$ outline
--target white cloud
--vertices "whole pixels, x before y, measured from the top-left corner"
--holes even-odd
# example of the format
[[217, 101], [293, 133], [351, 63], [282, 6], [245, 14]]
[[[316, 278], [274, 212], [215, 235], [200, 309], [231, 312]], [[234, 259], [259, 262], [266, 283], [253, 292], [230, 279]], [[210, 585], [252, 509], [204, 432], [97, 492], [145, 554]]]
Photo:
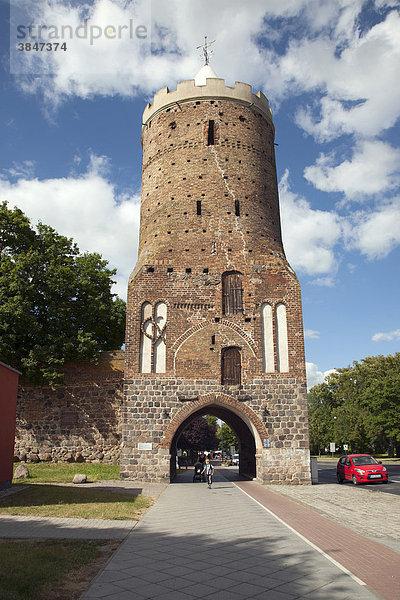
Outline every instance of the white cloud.
[[305, 339], [319, 339], [320, 333], [321, 332], [309, 329], [305, 329], [304, 331], [304, 335]]
[[334, 287], [335, 283], [335, 281], [333, 277], [329, 276], [325, 277], [321, 277], [314, 279], [310, 282], [313, 285], [323, 287]]
[[400, 242], [400, 197], [397, 197], [387, 204], [383, 205], [374, 211], [364, 211], [356, 213], [352, 216], [353, 226], [348, 236], [348, 245], [349, 249], [356, 248], [370, 260], [385, 258]]
[[6, 171], [7, 175], [12, 178], [29, 177], [33, 176], [35, 164], [34, 161], [25, 160], [20, 163], [15, 161], [11, 164], [14, 165]]
[[[88, 97], [94, 94], [133, 96], [139, 91], [148, 94], [166, 85], [173, 86], [176, 81], [193, 78], [203, 62], [194, 48], [203, 41], [203, 32], [207, 31], [209, 39], [219, 38], [217, 44], [221, 50], [213, 63], [217, 73], [233, 81], [248, 74], [249, 65], [254, 74], [260, 73], [264, 61], [252, 36], [263, 29], [263, 19], [266, 11], [263, 3], [257, 0], [252, 3], [252, 11], [246, 3], [226, 0], [211, 4], [209, 0], [192, 3], [183, 3], [178, 0], [172, 0], [168, 3], [157, 1], [120, 2], [116, 0], [96, 0], [91, 8], [89, 3], [75, 6], [47, 0], [39, 0], [35, 9], [42, 14], [36, 19], [40, 22], [53, 24], [61, 31], [62, 26], [76, 28], [83, 23], [83, 15], [89, 16], [86, 28], [99, 27], [104, 31], [107, 25], [122, 27], [133, 18], [135, 22], [144, 23], [151, 29], [151, 34], [145, 44], [123, 35], [120, 39], [107, 39], [104, 35], [91, 44], [89, 39], [68, 39], [68, 52], [43, 53], [41, 57], [43, 64], [39, 67], [44, 71], [49, 70], [55, 75], [50, 78], [21, 79], [20, 84], [25, 91], [34, 93], [40, 91], [51, 105], [56, 105], [66, 96]], [[274, 12], [288, 13], [296, 3], [292, 1], [282, 3], [288, 5], [287, 11], [283, 6], [278, 12], [279, 3], [273, 3], [271, 7]], [[239, 59], [236, 63], [230, 59], [235, 55]], [[150, 6], [153, 23], [149, 22]], [[150, 52], [150, 41], [154, 51]]]
[[[378, 0], [376, 16], [382, 21], [361, 32], [358, 17], [367, 4], [366, 0], [342, 0], [335, 2], [320, 0], [239, 0], [200, 0], [196, 2], [141, 0], [133, 3], [120, 0], [97, 0], [93, 2], [73, 4], [61, 1], [39, 0], [35, 3], [36, 22], [77, 27], [88, 17], [88, 27], [123, 26], [131, 20], [148, 24], [150, 6], [152, 24], [151, 35], [145, 44], [121, 35], [121, 39], [107, 39], [104, 35], [90, 46], [90, 40], [78, 39], [68, 40], [68, 52], [35, 53], [55, 75], [49, 77], [21, 78], [19, 84], [25, 92], [42, 94], [50, 111], [58, 107], [64, 98], [75, 96], [86, 98], [97, 94], [131, 96], [142, 93], [151, 98], [153, 92], [167, 84], [172, 90], [178, 80], [193, 78], [203, 62], [193, 48], [202, 42], [203, 31], [216, 41], [212, 63], [218, 75], [231, 84], [238, 80], [252, 83], [255, 91], [261, 88], [275, 107], [282, 98], [293, 97], [304, 92], [312, 92], [312, 106], [299, 106], [295, 122], [318, 141], [330, 140], [344, 133], [355, 134], [358, 139], [373, 136], [392, 126], [400, 116], [400, 17], [393, 2]], [[319, 189], [328, 192], [341, 192], [351, 199], [359, 199], [391, 190], [399, 181], [399, 151], [380, 141], [359, 141], [350, 160], [335, 159], [333, 155], [321, 154], [316, 164], [307, 168], [304, 175]], [[302, 216], [302, 225], [320, 222], [323, 240], [316, 241], [315, 230], [308, 245], [304, 243], [301, 254], [291, 261], [310, 274], [329, 273], [334, 269], [333, 238], [337, 239], [337, 216], [319, 211], [312, 211], [305, 201], [289, 199], [285, 210]], [[286, 249], [293, 257], [291, 238], [297, 234], [292, 226], [291, 236], [285, 236]], [[32, 60], [28, 52], [19, 54], [20, 60]], [[289, 41], [283, 39], [289, 32]]]
[[[364, 35], [360, 35], [356, 23], [366, 0], [344, 0], [334, 3], [323, 0], [230, 0], [186, 2], [171, 0], [167, 3], [162, 0], [127, 2], [119, 0], [98, 0], [73, 4], [61, 1], [37, 0], [35, 4], [36, 21], [57, 26], [71, 26], [74, 30], [87, 19], [87, 28], [111, 25], [117, 29], [126, 25], [130, 19], [149, 26], [150, 12], [152, 21], [151, 35], [144, 43], [121, 34], [120, 39], [107, 39], [104, 34], [91, 45], [88, 39], [68, 39], [68, 52], [40, 53], [45, 69], [55, 72], [55, 77], [44, 82], [39, 79], [24, 82], [25, 89], [34, 91], [40, 88], [50, 101], [52, 93], [55, 100], [72, 95], [86, 97], [92, 94], [111, 94], [134, 95], [138, 89], [147, 94], [167, 84], [172, 86], [176, 80], [194, 77], [201, 63], [193, 48], [202, 42], [203, 32], [207, 31], [209, 39], [217, 39], [213, 61], [216, 72], [229, 81], [241, 80], [253, 82], [273, 97], [314, 89], [334, 100], [355, 100], [384, 102], [386, 110], [380, 112], [380, 118], [392, 123], [399, 111], [399, 94], [382, 93], [388, 82], [396, 87], [396, 62], [398, 47], [398, 19], [395, 11]], [[270, 40], [278, 41], [288, 31], [294, 34], [283, 56], [271, 48]], [[334, 120], [339, 128], [343, 127], [342, 120], [352, 124], [356, 118], [345, 110], [345, 116]], [[287, 27], [276, 27], [274, 18], [287, 19], [297, 17], [297, 28], [292, 21], [286, 21]], [[326, 117], [323, 110], [319, 125], [311, 117], [310, 128], [321, 127]], [[24, 60], [33, 60], [29, 53], [19, 53]], [[262, 38], [267, 42], [265, 47], [259, 43]], [[301, 30], [303, 39], [295, 40]], [[155, 52], [150, 52], [150, 41]]]
[[374, 334], [371, 338], [373, 342], [385, 342], [396, 341], [400, 341], [400, 329], [395, 330], [384, 333], [378, 333]]
[[320, 371], [315, 363], [310, 362], [306, 362], [306, 366], [307, 386], [308, 390], [317, 385], [323, 382], [326, 377], [335, 371], [335, 369], [330, 369], [324, 372]]
[[312, 183], [317, 189], [328, 192], [343, 192], [348, 199], [357, 200], [362, 200], [367, 196], [380, 195], [393, 189], [400, 184], [400, 149], [393, 148], [390, 144], [378, 140], [374, 141], [362, 141], [355, 148], [351, 160], [346, 160], [338, 165], [334, 165], [335, 155], [321, 154], [317, 160], [315, 165], [307, 167], [304, 171], [305, 178]]
[[99, 252], [110, 263], [110, 267], [118, 269], [115, 290], [121, 297], [126, 298], [127, 279], [136, 262], [139, 224], [140, 198], [137, 194], [119, 198], [114, 187], [105, 177], [108, 166], [107, 158], [92, 156], [88, 170], [83, 175], [41, 180], [37, 179], [19, 179], [15, 184], [0, 178], [0, 202], [6, 199], [11, 207], [17, 206], [36, 224], [39, 220], [53, 227], [61, 234], [74, 238], [81, 251]]
[[[123, 37], [119, 40], [100, 38], [92, 46], [88, 40], [72, 39], [67, 52], [42, 53], [42, 60], [52, 61], [53, 76], [18, 80], [25, 91], [44, 94], [49, 107], [57, 106], [65, 97], [90, 97], [97, 94], [132, 96], [140, 92], [148, 95], [167, 84], [172, 90], [176, 81], [193, 77], [203, 61], [194, 53], [194, 46], [201, 43], [203, 32], [216, 41], [212, 67], [231, 84], [236, 80], [247, 81], [262, 89], [273, 101], [312, 91], [313, 106], [301, 106], [296, 118], [299, 125], [319, 141], [332, 139], [344, 133], [355, 134], [356, 143], [351, 158], [344, 159], [323, 152], [315, 164], [306, 168], [305, 177], [320, 191], [343, 193], [348, 200], [380, 199], [399, 184], [400, 151], [384, 141], [369, 139], [394, 124], [400, 115], [400, 16], [394, 8], [399, 5], [388, 0], [375, 0], [377, 24], [361, 31], [359, 15], [368, 4], [367, 0], [340, 0], [333, 2], [322, 0], [230, 0], [186, 2], [179, 0], [139, 0], [135, 3], [122, 0], [98, 0], [76, 3], [37, 0], [35, 22], [76, 27], [88, 16], [88, 26], [125, 25], [132, 16], [135, 22], [147, 22], [150, 5], [152, 13], [151, 41], [156, 52], [150, 53], [148, 45]], [[283, 239], [288, 258], [294, 268], [313, 277], [315, 285], [332, 286], [339, 262], [338, 247], [346, 235], [347, 249], [357, 249], [369, 258], [384, 258], [400, 241], [396, 225], [399, 212], [397, 200], [385, 200], [373, 210], [365, 210], [349, 217], [342, 217], [335, 211], [313, 209], [308, 200], [291, 191], [286, 172], [280, 184]], [[116, 216], [122, 222], [122, 210], [137, 211], [129, 217], [134, 222], [135, 249], [138, 225], [138, 199], [117, 198], [113, 185], [105, 177], [107, 165], [92, 165], [85, 176], [42, 181], [32, 180], [32, 173], [14, 165], [14, 176], [22, 178], [14, 185], [1, 182], [1, 190], [25, 205], [42, 207], [34, 213], [61, 230], [65, 223], [84, 249], [89, 242], [124, 271], [133, 266], [134, 260], [121, 258], [121, 252], [113, 248], [110, 232], [100, 236], [103, 227], [112, 228], [112, 219], [102, 226], [92, 198], [88, 179], [106, 206], [105, 215]], [[94, 234], [73, 223], [73, 218], [50, 193], [45, 202], [32, 197], [35, 190], [49, 190], [72, 206], [75, 201], [67, 189], [80, 196], [86, 184], [84, 219], [93, 213]], [[28, 52], [19, 54], [29, 60]]]
[[289, 262], [293, 267], [309, 275], [335, 274], [337, 267], [337, 260], [334, 249], [341, 237], [341, 229], [340, 218], [336, 213], [312, 209], [308, 201], [291, 192], [288, 180], [288, 171], [286, 171], [279, 183], [283, 239], [285, 249]]
[[316, 98], [314, 106], [304, 106], [299, 109], [296, 119], [299, 126], [320, 141], [332, 139], [344, 133], [353, 133], [363, 136], [373, 136], [394, 125], [400, 115], [400, 15], [393, 9], [382, 22], [377, 24], [364, 34], [357, 28], [349, 29], [347, 39], [344, 45], [342, 36], [328, 36], [323, 34], [315, 39], [304, 39], [292, 43], [283, 60], [282, 70], [286, 80], [291, 82], [292, 87], [304, 91], [319, 90], [321, 96]]

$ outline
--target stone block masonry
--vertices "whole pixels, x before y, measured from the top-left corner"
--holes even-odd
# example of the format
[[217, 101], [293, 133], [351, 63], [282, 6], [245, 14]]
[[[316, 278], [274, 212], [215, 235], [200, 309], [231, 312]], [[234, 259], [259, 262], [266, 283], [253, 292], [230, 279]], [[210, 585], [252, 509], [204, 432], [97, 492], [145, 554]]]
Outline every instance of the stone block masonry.
[[65, 366], [65, 376], [64, 385], [56, 389], [28, 386], [22, 383], [18, 393], [16, 438], [14, 451], [15, 457], [31, 462], [50, 461], [118, 463], [120, 455], [121, 431], [120, 415], [123, 395], [123, 383], [124, 351], [102, 353], [98, 365], [83, 361]]
[[[125, 399], [122, 420], [123, 454], [121, 464], [122, 477], [154, 482], [170, 480], [171, 447], [176, 443], [180, 433], [192, 418], [205, 414], [214, 414], [232, 423], [241, 440], [241, 470], [243, 475], [256, 478], [260, 483], [308, 484], [310, 476], [308, 438], [304, 425], [307, 421], [307, 412], [304, 407], [304, 385], [302, 381], [287, 377], [283, 379], [271, 376], [268, 380], [255, 379], [247, 385], [233, 386], [222, 386], [215, 380], [205, 380], [154, 378], [138, 378], [125, 381]], [[263, 448], [265, 438], [269, 441], [269, 448]], [[252, 453], [255, 455], [255, 474], [253, 463]], [[250, 437], [256, 440], [252, 445]]]

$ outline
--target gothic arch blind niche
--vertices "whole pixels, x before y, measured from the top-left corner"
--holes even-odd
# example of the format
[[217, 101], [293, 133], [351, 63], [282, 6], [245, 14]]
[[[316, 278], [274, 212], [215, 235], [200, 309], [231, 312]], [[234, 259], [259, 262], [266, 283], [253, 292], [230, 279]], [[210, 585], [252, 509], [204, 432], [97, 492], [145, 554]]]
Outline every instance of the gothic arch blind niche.
[[279, 372], [289, 372], [288, 346], [287, 321], [286, 310], [286, 306], [281, 303], [276, 306], [276, 324], [277, 346], [277, 366]]
[[148, 301], [142, 304], [141, 317], [141, 331], [140, 354], [140, 373], [166, 373], [166, 335], [167, 313], [167, 307], [165, 303], [159, 302], [155, 305], [153, 314], [153, 307]]
[[151, 373], [151, 368], [152, 340], [153, 335], [152, 312], [152, 307], [150, 303], [146, 302], [142, 304], [141, 325], [141, 333], [140, 356], [140, 372], [145, 373]]
[[[267, 303], [263, 303], [261, 307], [262, 346], [263, 352], [263, 373], [271, 373], [275, 371], [274, 346], [273, 307]], [[276, 353], [277, 367], [277, 372], [289, 372], [288, 340], [286, 306], [282, 303], [279, 303], [275, 308]]]
[[273, 317], [271, 304], [263, 303], [261, 307], [262, 338], [263, 352], [263, 371], [266, 373], [274, 372], [274, 354], [273, 331]]
[[166, 346], [165, 333], [167, 317], [167, 307], [165, 303], [160, 302], [156, 304], [155, 309], [154, 325], [155, 329], [154, 340], [154, 348], [153, 365], [155, 373], [165, 373], [166, 369]]

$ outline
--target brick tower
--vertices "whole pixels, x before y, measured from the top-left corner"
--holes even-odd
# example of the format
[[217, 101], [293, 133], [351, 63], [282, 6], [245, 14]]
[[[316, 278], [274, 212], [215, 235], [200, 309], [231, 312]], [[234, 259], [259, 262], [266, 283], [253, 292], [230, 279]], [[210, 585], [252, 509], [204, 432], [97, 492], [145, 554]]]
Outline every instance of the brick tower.
[[140, 480], [167, 481], [174, 476], [177, 439], [191, 420], [205, 414], [213, 414], [230, 425], [239, 438], [240, 472], [262, 482], [277, 483], [310, 483], [305, 367], [300, 287], [295, 274], [286, 259], [282, 245], [274, 147], [274, 127], [267, 98], [243, 82], [229, 88], [206, 64], [193, 80], [180, 82], [175, 91], [162, 88], [144, 111], [142, 134], [143, 158], [141, 216], [138, 262], [129, 280], [128, 294], [121, 476]]

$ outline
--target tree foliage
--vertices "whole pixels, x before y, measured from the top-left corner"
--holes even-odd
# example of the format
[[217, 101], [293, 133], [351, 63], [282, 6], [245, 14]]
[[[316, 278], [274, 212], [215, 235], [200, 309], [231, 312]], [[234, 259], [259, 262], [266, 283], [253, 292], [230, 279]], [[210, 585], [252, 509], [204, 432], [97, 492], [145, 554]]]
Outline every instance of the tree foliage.
[[392, 456], [395, 448], [400, 457], [400, 352], [393, 355], [384, 356], [366, 357], [359, 362], [355, 361], [351, 366], [339, 369], [326, 378], [325, 382], [311, 389], [308, 400], [311, 450], [316, 453], [334, 441], [339, 445], [343, 445], [345, 437], [351, 451], [369, 451], [373, 452], [388, 451]]
[[218, 420], [216, 416], [212, 415], [206, 415], [206, 420], [210, 427], [216, 432], [218, 428]]
[[192, 450], [197, 451], [212, 450], [218, 447], [218, 440], [215, 434], [215, 429], [209, 425], [206, 419], [201, 417], [192, 421], [185, 430], [184, 430], [179, 438], [177, 445], [181, 450]]
[[222, 421], [222, 426], [217, 429], [217, 435], [219, 439], [219, 444], [218, 448], [222, 450], [222, 449], [226, 452], [228, 452], [231, 446], [235, 446], [236, 450], [238, 447], [238, 440], [236, 435], [229, 425]]
[[65, 362], [82, 358], [97, 360], [99, 351], [120, 348], [123, 341], [125, 321], [125, 303], [111, 292], [112, 278], [116, 271], [107, 268], [107, 262], [97, 253], [81, 253], [73, 240], [60, 235], [50, 226], [39, 223], [35, 232], [28, 219], [19, 208], [10, 209], [4, 202], [0, 207], [0, 360], [21, 371], [24, 379], [33, 383], [55, 385], [62, 382], [61, 370]]

